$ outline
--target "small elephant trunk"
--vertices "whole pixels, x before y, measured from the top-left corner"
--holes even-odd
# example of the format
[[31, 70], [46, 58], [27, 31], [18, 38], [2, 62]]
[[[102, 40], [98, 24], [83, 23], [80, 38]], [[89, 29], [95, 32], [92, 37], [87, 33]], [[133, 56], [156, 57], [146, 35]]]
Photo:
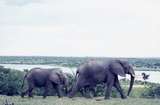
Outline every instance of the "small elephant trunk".
[[129, 89], [127, 95], [128, 97], [131, 91], [134, 83], [135, 76], [131, 74], [131, 79]]
[[68, 93], [68, 89], [66, 85], [65, 87], [65, 93], [67, 96]]

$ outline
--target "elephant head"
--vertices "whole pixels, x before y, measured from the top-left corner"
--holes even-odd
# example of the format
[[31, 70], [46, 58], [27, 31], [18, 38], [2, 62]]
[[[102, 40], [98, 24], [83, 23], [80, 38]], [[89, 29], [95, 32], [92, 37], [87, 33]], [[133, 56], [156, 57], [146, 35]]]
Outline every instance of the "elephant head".
[[129, 89], [127, 95], [129, 96], [130, 93], [132, 89], [134, 83], [135, 75], [134, 71], [131, 65], [129, 65], [129, 63], [125, 61], [119, 60], [115, 60], [117, 61], [112, 62], [110, 66], [111, 67], [110, 71], [111, 69], [111, 72], [117, 75], [119, 75], [125, 77], [126, 74], [128, 74], [132, 77], [131, 78]]
[[64, 78], [63, 83], [65, 91], [66, 96], [68, 93], [69, 80], [69, 79], [66, 73], [64, 73]]
[[66, 73], [61, 72], [63, 71], [59, 71], [57, 72], [56, 72], [59, 77], [61, 84], [64, 89], [66, 94], [68, 93], [68, 89], [69, 81], [68, 74]]

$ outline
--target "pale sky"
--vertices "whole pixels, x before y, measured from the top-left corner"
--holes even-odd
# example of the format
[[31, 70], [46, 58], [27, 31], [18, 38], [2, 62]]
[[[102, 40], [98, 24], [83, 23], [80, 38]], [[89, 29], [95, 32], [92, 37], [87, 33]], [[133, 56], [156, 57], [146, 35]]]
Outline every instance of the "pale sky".
[[0, 55], [12, 55], [39, 56], [94, 56], [117, 57], [160, 57], [160, 0], [0, 0]]

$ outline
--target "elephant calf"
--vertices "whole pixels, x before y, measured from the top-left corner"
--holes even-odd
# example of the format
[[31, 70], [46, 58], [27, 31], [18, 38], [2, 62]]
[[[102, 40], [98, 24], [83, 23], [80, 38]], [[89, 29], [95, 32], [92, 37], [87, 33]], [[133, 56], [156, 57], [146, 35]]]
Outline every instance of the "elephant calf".
[[58, 97], [62, 97], [62, 85], [65, 85], [66, 83], [66, 78], [64, 74], [61, 70], [57, 68], [53, 69], [52, 69], [36, 68], [34, 68], [30, 70], [25, 76], [23, 80], [22, 89], [24, 84], [25, 78], [27, 81], [28, 85], [28, 89], [25, 91], [21, 93], [21, 97], [25, 97], [23, 96], [28, 93], [29, 98], [30, 97], [34, 97], [32, 95], [32, 90], [36, 87], [41, 88], [39, 87], [44, 87], [45, 89], [44, 94], [43, 92], [43, 97], [44, 99], [47, 95], [48, 89], [50, 84], [51, 85], [55, 88], [55, 89], [58, 95]]

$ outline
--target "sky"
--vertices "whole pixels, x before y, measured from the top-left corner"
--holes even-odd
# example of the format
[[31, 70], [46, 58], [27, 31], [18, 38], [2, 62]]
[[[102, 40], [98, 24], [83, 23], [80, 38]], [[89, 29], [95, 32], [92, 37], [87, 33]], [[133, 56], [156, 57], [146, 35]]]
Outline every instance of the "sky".
[[160, 57], [160, 0], [0, 0], [0, 55], [3, 56], [70, 56], [78, 56], [83, 57], [87, 56], [106, 57]]

